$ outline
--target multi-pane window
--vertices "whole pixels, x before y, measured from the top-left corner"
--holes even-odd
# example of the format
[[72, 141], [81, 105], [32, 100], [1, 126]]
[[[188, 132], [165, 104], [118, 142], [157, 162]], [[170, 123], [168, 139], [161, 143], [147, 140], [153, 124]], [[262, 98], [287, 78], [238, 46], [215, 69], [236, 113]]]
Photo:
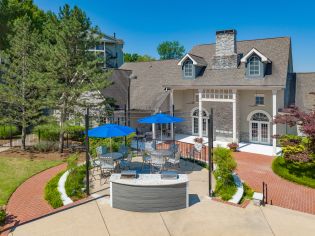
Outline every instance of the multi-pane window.
[[184, 76], [187, 77], [192, 77], [193, 75], [193, 63], [191, 61], [187, 61], [184, 65]]
[[258, 105], [264, 105], [264, 95], [256, 95], [255, 98], [255, 104]]
[[218, 99], [232, 99], [233, 97], [233, 93], [231, 89], [205, 89], [204, 91], [203, 89], [202, 98], [205, 99], [209, 99], [213, 100]]
[[249, 60], [249, 75], [254, 76], [259, 76], [260, 74], [260, 59], [256, 56], [252, 56]]

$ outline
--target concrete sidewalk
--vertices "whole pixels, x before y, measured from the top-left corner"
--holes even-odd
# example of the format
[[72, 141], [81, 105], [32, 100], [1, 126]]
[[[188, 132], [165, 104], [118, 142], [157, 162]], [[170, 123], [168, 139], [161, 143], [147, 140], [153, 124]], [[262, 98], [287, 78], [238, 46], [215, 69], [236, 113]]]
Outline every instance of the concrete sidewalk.
[[143, 213], [129, 212], [111, 208], [108, 203], [108, 198], [102, 198], [73, 208], [39, 220], [18, 227], [9, 235], [16, 236], [23, 236], [27, 235], [38, 236], [43, 235], [48, 236], [53, 235], [63, 236], [73, 235], [80, 236], [86, 235], [103, 236], [112, 235], [140, 235], [153, 236], [157, 235], [161, 236], [166, 235], [182, 236], [189, 235], [199, 236], [208, 235], [280, 235], [299, 235], [303, 236], [312, 235], [315, 231], [315, 216], [273, 206], [261, 207], [256, 207], [251, 204], [245, 209], [228, 205], [213, 201], [205, 196], [201, 201], [186, 209], [176, 211], [159, 213]]

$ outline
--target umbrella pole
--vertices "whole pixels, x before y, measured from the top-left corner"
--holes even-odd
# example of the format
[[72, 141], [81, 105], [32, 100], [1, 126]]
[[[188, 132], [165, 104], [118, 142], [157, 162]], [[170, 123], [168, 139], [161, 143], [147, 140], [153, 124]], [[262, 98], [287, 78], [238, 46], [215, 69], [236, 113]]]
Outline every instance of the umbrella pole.
[[112, 138], [110, 136], [110, 152], [112, 152]]

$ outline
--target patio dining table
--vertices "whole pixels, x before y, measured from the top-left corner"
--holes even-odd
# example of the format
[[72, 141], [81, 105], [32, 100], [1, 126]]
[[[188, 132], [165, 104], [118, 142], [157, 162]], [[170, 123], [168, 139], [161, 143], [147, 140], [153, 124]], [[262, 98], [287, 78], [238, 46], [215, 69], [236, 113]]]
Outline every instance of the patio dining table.
[[101, 155], [99, 158], [102, 159], [111, 158], [115, 161], [117, 161], [123, 158], [123, 154], [119, 152], [109, 152], [111, 153], [106, 153]]
[[173, 155], [173, 151], [168, 149], [158, 149], [150, 151], [150, 154], [154, 156], [161, 157], [168, 157], [172, 155]]

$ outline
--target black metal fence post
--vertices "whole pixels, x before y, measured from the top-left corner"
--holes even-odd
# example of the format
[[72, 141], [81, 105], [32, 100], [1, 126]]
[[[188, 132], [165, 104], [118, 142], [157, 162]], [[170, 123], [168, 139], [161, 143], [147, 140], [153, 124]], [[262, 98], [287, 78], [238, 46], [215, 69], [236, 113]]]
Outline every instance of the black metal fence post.
[[[127, 126], [127, 107], [125, 103], [124, 108], [124, 114], [125, 120], [124, 125]], [[125, 146], [127, 146], [127, 136], [124, 137]]]
[[211, 108], [210, 116], [208, 120], [208, 164], [209, 172], [208, 170], [209, 180], [209, 196], [211, 197], [213, 196], [212, 185], [212, 168], [213, 170], [212, 163], [213, 145], [213, 108]]
[[89, 139], [88, 135], [89, 123], [89, 106], [86, 110], [85, 119], [85, 136], [86, 154], [86, 191], [87, 195], [90, 195], [89, 178], [89, 169], [90, 165], [89, 154]]

